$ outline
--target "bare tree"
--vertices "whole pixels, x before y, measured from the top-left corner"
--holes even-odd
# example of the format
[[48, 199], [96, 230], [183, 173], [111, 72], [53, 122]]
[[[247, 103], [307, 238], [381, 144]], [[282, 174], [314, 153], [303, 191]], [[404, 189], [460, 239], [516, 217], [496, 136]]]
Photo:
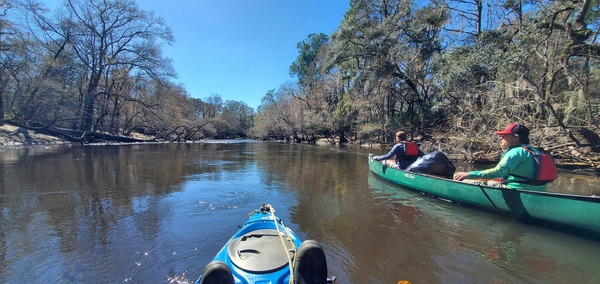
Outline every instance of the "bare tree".
[[7, 67], [5, 63], [3, 54], [8, 51], [9, 44], [7, 43], [5, 38], [7, 37], [9, 25], [8, 21], [5, 20], [7, 14], [10, 7], [6, 0], [0, 0], [0, 126], [4, 124], [4, 107], [3, 102], [5, 95], [5, 89], [6, 91], [8, 81], [5, 74], [5, 70]]
[[151, 13], [140, 10], [135, 2], [130, 0], [67, 0], [64, 14], [58, 20], [59, 26], [64, 27], [64, 33], [55, 35], [68, 39], [71, 47], [82, 64], [83, 68], [82, 73], [86, 75], [81, 85], [82, 103], [82, 114], [80, 126], [81, 130], [93, 130], [96, 98], [102, 91], [101, 80], [103, 76], [110, 76], [110, 72], [114, 68], [124, 67], [142, 71], [152, 76], [173, 75], [169, 62], [161, 57], [157, 40], [162, 40], [168, 43], [173, 41], [172, 33], [169, 28], [165, 26], [162, 19], [156, 17]]

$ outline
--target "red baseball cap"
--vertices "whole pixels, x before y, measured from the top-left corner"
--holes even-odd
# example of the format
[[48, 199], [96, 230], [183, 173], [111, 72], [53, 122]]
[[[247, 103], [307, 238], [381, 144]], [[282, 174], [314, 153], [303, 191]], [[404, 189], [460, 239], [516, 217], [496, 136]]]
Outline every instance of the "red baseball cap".
[[528, 136], [529, 134], [529, 129], [523, 125], [518, 123], [514, 123], [507, 126], [504, 130], [498, 131], [496, 133], [497, 135], [501, 135], [512, 134]]

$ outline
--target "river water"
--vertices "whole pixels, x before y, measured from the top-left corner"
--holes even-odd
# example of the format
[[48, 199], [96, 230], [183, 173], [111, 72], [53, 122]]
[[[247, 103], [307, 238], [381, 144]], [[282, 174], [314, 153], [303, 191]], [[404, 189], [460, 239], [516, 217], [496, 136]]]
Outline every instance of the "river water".
[[[519, 222], [433, 198], [394, 185], [368, 173], [367, 152], [383, 154], [381, 150], [362, 150], [248, 141], [216, 141], [212, 143], [41, 147], [20, 149], [0, 149], [0, 283], [193, 283], [206, 265], [245, 221], [249, 212], [259, 208], [262, 203], [271, 203], [284, 222], [303, 239], [313, 239], [321, 242], [327, 257], [329, 274], [338, 276], [336, 283], [397, 283], [400, 279], [418, 283], [600, 283], [600, 240]], [[590, 194], [596, 191], [597, 177], [562, 173], [550, 190]]]

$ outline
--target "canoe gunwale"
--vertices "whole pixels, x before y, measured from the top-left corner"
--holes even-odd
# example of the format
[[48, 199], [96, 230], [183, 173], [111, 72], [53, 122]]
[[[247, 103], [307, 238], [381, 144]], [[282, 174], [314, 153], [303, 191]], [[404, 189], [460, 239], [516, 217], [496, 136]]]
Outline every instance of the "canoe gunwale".
[[501, 215], [507, 215], [526, 223], [539, 224], [563, 231], [567, 231], [600, 240], [600, 196], [593, 196], [504, 188], [463, 182], [450, 179], [392, 168], [378, 161], [373, 160], [373, 155], [369, 153], [369, 170], [378, 177], [395, 184], [423, 194], [462, 205]]
[[[483, 188], [487, 190], [507, 191], [518, 192], [522, 194], [531, 195], [536, 195], [556, 198], [567, 199], [580, 200], [592, 202], [600, 203], [600, 196], [592, 195], [591, 196], [553, 192], [535, 191], [530, 190], [516, 189], [497, 187], [467, 183], [463, 182], [436, 176], [430, 175], [398, 169], [389, 167], [381, 163], [370, 158], [369, 162], [377, 163], [382, 165], [382, 167], [386, 167], [390, 170], [396, 171], [402, 173], [419, 176], [426, 179], [434, 179], [438, 180], [442, 182], [450, 182], [458, 184], [462, 186], [469, 186], [475, 188]], [[374, 172], [379, 176], [379, 173]]]

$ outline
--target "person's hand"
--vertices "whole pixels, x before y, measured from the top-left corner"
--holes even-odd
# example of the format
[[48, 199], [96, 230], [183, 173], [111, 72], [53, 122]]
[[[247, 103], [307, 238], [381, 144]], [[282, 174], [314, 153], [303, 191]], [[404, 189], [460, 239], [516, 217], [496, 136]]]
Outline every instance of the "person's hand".
[[455, 173], [453, 177], [454, 180], [461, 181], [469, 177], [469, 174], [466, 172], [457, 172], [459, 173]]
[[379, 160], [379, 156], [373, 156], [373, 159], [378, 161]]

